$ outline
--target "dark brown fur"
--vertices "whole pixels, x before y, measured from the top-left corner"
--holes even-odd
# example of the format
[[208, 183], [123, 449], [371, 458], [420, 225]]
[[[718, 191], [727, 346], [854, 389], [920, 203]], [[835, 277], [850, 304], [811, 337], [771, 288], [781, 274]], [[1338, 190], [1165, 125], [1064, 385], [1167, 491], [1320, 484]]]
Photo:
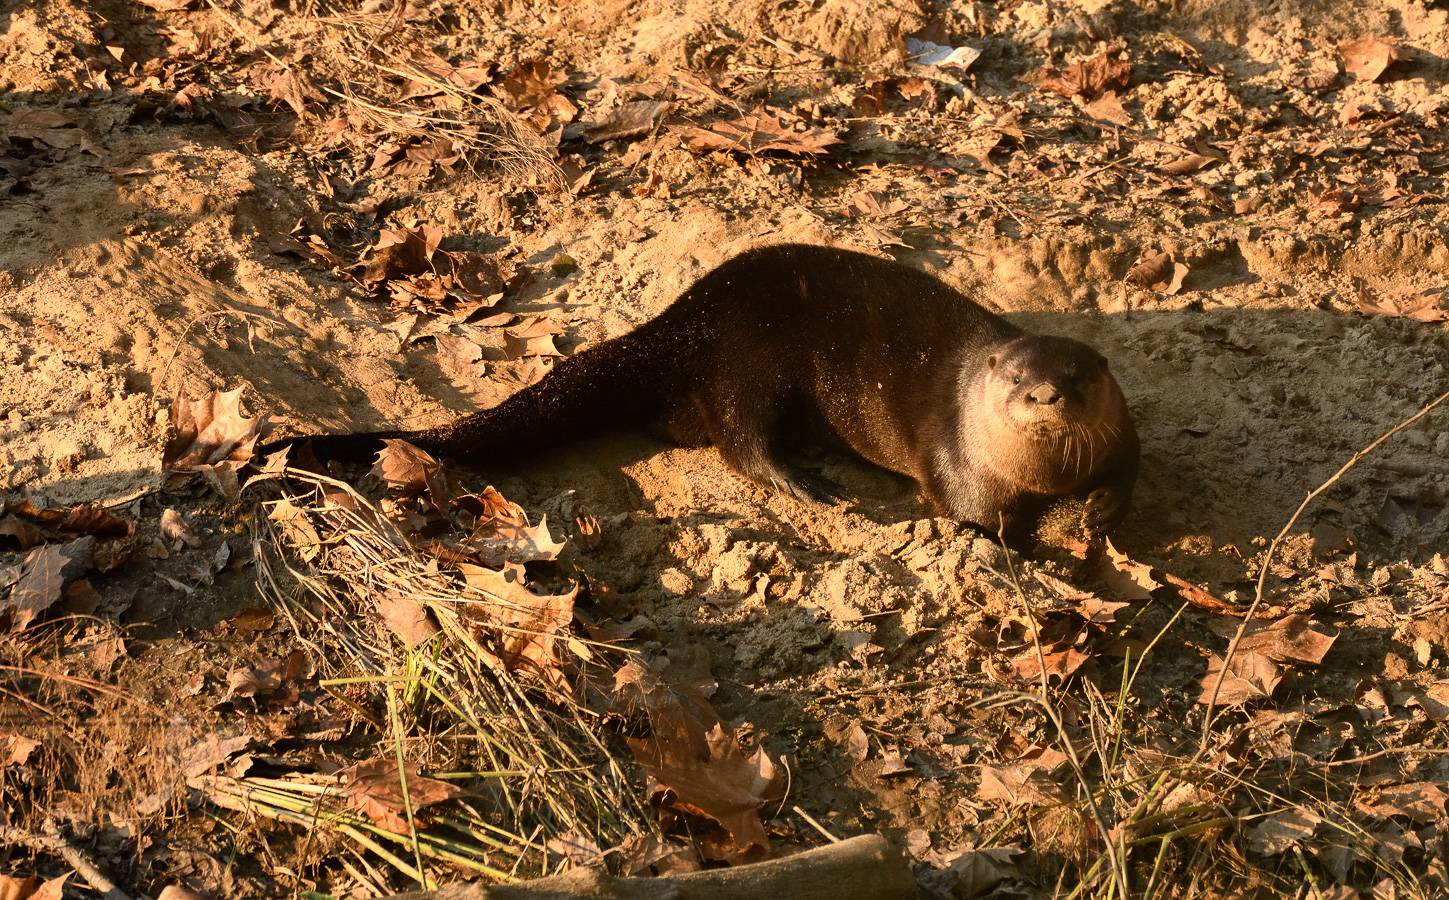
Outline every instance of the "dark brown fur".
[[384, 438], [403, 438], [436, 455], [471, 463], [573, 439], [617, 425], [654, 420], [681, 445], [715, 445], [732, 468], [754, 481], [823, 502], [840, 497], [838, 485], [785, 462], [784, 449], [795, 423], [822, 419], [858, 454], [877, 465], [915, 478], [936, 513], [1021, 537], [1050, 503], [1068, 496], [1083, 500], [1087, 528], [1098, 532], [1114, 526], [1126, 512], [1137, 471], [1138, 443], [1125, 401], [1103, 358], [1085, 344], [1065, 338], [1028, 334], [928, 274], [888, 260], [841, 249], [786, 244], [747, 251], [703, 276], [656, 319], [561, 362], [546, 377], [496, 406], [435, 429], [311, 437], [315, 453], [325, 459], [363, 460], [376, 451]]

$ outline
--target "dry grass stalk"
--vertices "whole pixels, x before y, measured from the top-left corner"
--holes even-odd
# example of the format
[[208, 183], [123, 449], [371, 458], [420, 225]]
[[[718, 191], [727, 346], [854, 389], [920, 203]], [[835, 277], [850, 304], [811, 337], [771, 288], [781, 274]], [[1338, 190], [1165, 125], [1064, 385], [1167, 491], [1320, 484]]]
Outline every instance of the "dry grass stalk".
[[[628, 777], [595, 733], [593, 717], [571, 695], [540, 678], [525, 685], [501, 666], [487, 664], [497, 656], [481, 642], [477, 617], [463, 615], [466, 605], [504, 603], [439, 571], [438, 563], [418, 555], [372, 503], [341, 481], [288, 468], [286, 476], [314, 487], [310, 495], [292, 495], [287, 500], [304, 511], [318, 541], [300, 539], [300, 529], [275, 529], [265, 524], [255, 540], [259, 588], [287, 613], [296, 635], [333, 677], [331, 687], [369, 681], [403, 690], [395, 727], [373, 719], [374, 726], [393, 731], [393, 741], [406, 740], [414, 759], [431, 746], [447, 745], [449, 755], [470, 754], [486, 773], [489, 792], [507, 812], [509, 830], [492, 829], [490, 841], [505, 841], [524, 870], [546, 870], [543, 845], [520, 836], [541, 828], [546, 838], [573, 833], [607, 848], [648, 829], [649, 814], [628, 782]], [[380, 601], [402, 595], [432, 611], [443, 632], [414, 650], [406, 650], [374, 614]], [[428, 855], [435, 828], [418, 831], [419, 855]], [[348, 509], [324, 499], [324, 491], [346, 493]], [[404, 865], [388, 862], [413, 877], [423, 877], [416, 862]], [[477, 846], [478, 859], [499, 849], [484, 841]], [[491, 828], [478, 816], [470, 827]], [[284, 573], [296, 587], [284, 587]]]

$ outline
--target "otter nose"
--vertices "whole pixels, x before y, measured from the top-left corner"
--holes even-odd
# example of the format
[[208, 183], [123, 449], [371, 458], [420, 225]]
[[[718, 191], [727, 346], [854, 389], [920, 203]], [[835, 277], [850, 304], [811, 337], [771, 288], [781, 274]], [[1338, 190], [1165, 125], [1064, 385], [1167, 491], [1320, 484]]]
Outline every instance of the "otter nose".
[[1043, 383], [1034, 387], [1029, 393], [1029, 397], [1035, 402], [1042, 405], [1051, 405], [1061, 401], [1061, 394], [1050, 383]]

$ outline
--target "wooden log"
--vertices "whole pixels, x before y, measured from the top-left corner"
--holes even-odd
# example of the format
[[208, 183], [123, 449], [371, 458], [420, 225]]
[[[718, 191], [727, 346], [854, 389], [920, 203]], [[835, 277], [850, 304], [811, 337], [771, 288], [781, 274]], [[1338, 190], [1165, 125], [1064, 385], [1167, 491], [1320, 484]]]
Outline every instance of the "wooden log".
[[916, 880], [903, 855], [879, 835], [864, 835], [779, 859], [743, 866], [713, 869], [660, 878], [630, 878], [614, 876], [597, 870], [581, 868], [559, 875], [508, 885], [458, 885], [435, 891], [420, 891], [394, 895], [384, 900], [756, 900], [775, 897], [796, 900], [915, 900], [918, 895]]

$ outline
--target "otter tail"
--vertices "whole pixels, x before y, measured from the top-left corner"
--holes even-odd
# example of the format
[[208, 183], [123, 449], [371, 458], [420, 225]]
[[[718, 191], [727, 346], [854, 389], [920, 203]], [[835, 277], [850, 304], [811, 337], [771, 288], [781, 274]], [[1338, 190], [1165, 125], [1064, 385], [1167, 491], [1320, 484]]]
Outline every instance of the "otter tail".
[[666, 364], [673, 342], [648, 324], [642, 328], [610, 340], [558, 363], [544, 378], [489, 409], [466, 415], [442, 427], [413, 431], [404, 430], [292, 438], [260, 449], [263, 454], [283, 445], [309, 441], [318, 459], [357, 462], [368, 460], [382, 448], [384, 439], [403, 439], [439, 458], [449, 457], [462, 462], [476, 462], [496, 457], [503, 457], [588, 436], [616, 427], [638, 423], [663, 409], [671, 370]]

